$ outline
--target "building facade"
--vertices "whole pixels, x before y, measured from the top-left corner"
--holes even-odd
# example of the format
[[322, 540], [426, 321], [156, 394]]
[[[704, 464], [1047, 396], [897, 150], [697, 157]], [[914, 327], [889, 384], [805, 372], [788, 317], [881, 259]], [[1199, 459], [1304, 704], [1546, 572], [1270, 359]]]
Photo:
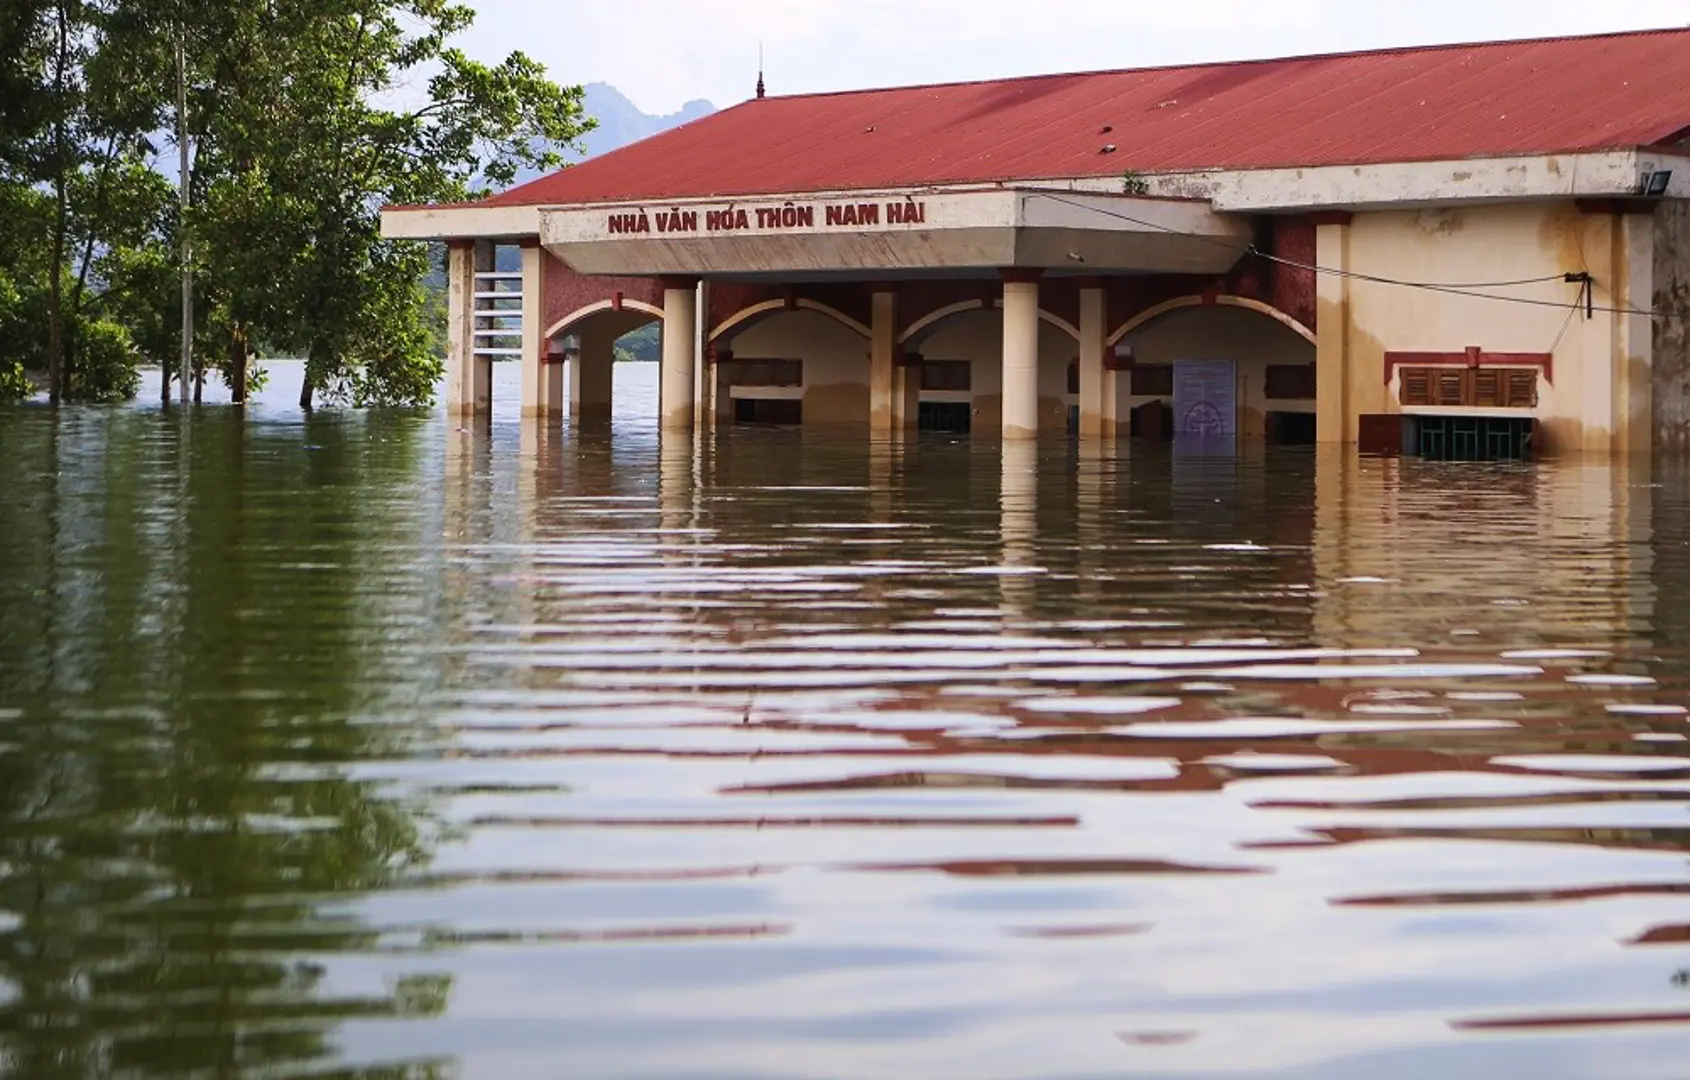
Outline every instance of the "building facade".
[[471, 205], [388, 208], [384, 233], [450, 247], [449, 408], [460, 415], [486, 411], [494, 359], [520, 360], [525, 416], [607, 418], [614, 341], [653, 320], [662, 324], [661, 423], [670, 430], [739, 422], [855, 427], [880, 438], [931, 428], [1020, 439], [1066, 430], [1084, 439], [1210, 434], [1250, 441], [1317, 441], [1449, 456], [1511, 456], [1541, 452], [1641, 453], [1690, 443], [1690, 30], [1675, 30], [757, 99]]

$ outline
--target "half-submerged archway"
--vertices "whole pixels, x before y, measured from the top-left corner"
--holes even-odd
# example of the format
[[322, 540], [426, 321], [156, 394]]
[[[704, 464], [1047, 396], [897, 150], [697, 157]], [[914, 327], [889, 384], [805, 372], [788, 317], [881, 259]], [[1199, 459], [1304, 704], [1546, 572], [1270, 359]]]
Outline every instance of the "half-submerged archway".
[[[983, 297], [946, 304], [913, 320], [898, 336], [899, 347], [904, 356], [917, 359], [921, 367], [918, 409], [918, 428], [955, 433], [1000, 431], [1002, 424], [1003, 380], [1002, 300]], [[1057, 432], [1072, 426], [1078, 399], [1072, 376], [1080, 334], [1076, 325], [1042, 308], [1038, 311], [1038, 401], [1039, 427]]]
[[715, 417], [719, 423], [760, 423], [822, 425], [855, 425], [868, 423], [870, 397], [867, 346], [871, 328], [840, 309], [810, 298], [781, 298], [750, 303], [710, 328], [711, 392]]
[[1316, 389], [1316, 351], [1314, 331], [1274, 306], [1247, 297], [1213, 294], [1177, 297], [1137, 313], [1114, 330], [1106, 340], [1120, 368], [1118, 377], [1129, 380], [1118, 396], [1118, 416], [1131, 416], [1129, 430], [1134, 434], [1167, 438], [1176, 427], [1172, 413], [1175, 366], [1181, 361], [1230, 361], [1235, 368], [1236, 431], [1242, 439], [1304, 445], [1315, 441]]
[[654, 360], [661, 348], [660, 332], [663, 309], [653, 304], [633, 299], [602, 300], [576, 309], [550, 325], [544, 334], [545, 365], [563, 365], [563, 395], [568, 401], [571, 420], [578, 424], [599, 424], [608, 422], [612, 413], [614, 373], [618, 344], [649, 327], [659, 328], [649, 357]]

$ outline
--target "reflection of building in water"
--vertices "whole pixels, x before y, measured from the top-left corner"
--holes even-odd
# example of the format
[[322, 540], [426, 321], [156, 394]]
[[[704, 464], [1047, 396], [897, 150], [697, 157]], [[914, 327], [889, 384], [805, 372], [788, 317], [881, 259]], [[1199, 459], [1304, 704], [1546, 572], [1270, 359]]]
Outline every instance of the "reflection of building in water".
[[1033, 443], [1019, 442], [1005, 444], [1001, 466], [1000, 515], [1001, 563], [999, 567], [1002, 607], [1007, 620], [1013, 621], [1027, 618], [1035, 587], [1034, 578], [1045, 571], [1037, 565], [1036, 543], [1038, 534], [1038, 446]]
[[1414, 643], [1480, 647], [1490, 640], [1619, 648], [1645, 640], [1656, 612], [1653, 572], [1652, 466], [1649, 458], [1570, 460], [1513, 472], [1486, 470], [1482, 477], [1433, 464], [1322, 452], [1317, 467], [1314, 558], [1320, 598], [1315, 606], [1317, 641], [1331, 646]]
[[608, 371], [617, 335], [653, 321], [662, 325], [662, 423], [860, 425], [885, 438], [926, 426], [1014, 439], [1073, 428], [1084, 438], [1167, 435], [1178, 363], [1216, 360], [1232, 366], [1226, 388], [1183, 412], [1248, 440], [1352, 442], [1436, 455], [1645, 450], [1690, 440], [1690, 353], [1675, 322], [1650, 325], [1657, 304], [1677, 318], [1690, 272], [1690, 159], [1681, 150], [1690, 77], [1690, 31], [1678, 30], [1017, 79], [754, 100], [471, 205], [389, 208], [386, 235], [450, 244], [449, 398], [453, 413], [486, 411], [493, 358], [519, 358], [526, 415], [600, 417], [609, 409]]

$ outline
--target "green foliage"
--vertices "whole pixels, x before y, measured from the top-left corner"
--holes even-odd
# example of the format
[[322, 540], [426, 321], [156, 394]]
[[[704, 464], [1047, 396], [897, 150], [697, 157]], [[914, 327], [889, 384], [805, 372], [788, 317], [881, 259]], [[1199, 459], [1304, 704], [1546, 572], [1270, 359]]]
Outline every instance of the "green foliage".
[[25, 371], [21, 360], [8, 354], [6, 345], [17, 337], [16, 324], [21, 314], [21, 299], [9, 276], [0, 270], [0, 403], [10, 403], [26, 399], [34, 394], [34, 385]]
[[626, 334], [617, 340], [614, 346], [614, 357], [617, 362], [649, 362], [658, 360], [660, 356], [660, 323], [652, 322]]
[[[0, 0], [0, 271], [17, 285], [9, 310], [23, 321], [0, 329], [0, 355], [29, 369], [56, 368], [55, 393], [103, 400], [139, 385], [112, 373], [113, 363], [175, 363], [180, 330], [179, 253], [186, 238], [195, 250], [196, 362], [228, 377], [252, 340], [307, 359], [308, 387], [359, 405], [428, 403], [444, 357], [444, 310], [437, 297], [418, 288], [431, 270], [428, 251], [381, 240], [378, 215], [382, 204], [467, 200], [527, 169], [552, 167], [592, 123], [584, 114], [581, 88], [556, 86], [538, 63], [520, 53], [486, 65], [451, 45], [474, 19], [470, 5], [452, 0], [299, 0], [282, 6], [231, 0]], [[174, 129], [178, 44], [185, 49], [193, 161], [191, 211], [177, 213], [174, 145], [154, 145], [152, 133]], [[427, 95], [404, 109], [393, 104], [425, 82]]]
[[1122, 190], [1124, 194], [1135, 196], [1143, 196], [1148, 195], [1150, 191], [1148, 182], [1141, 174], [1129, 170], [1122, 175]]
[[13, 403], [32, 397], [35, 391], [33, 382], [24, 371], [21, 362], [15, 360], [5, 361], [0, 359], [0, 404]]
[[65, 394], [66, 400], [94, 403], [114, 403], [132, 399], [139, 392], [141, 377], [137, 364], [138, 354], [127, 329], [115, 323], [102, 320], [83, 320], [74, 325], [76, 364], [71, 368]]

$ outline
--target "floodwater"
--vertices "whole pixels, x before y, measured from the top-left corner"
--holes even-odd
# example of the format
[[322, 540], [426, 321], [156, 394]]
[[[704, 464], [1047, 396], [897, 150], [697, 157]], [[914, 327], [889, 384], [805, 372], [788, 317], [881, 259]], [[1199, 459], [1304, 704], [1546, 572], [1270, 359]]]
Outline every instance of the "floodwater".
[[901, 451], [825, 434], [736, 429], [708, 449], [658, 441], [652, 367], [622, 366], [615, 431], [542, 436], [502, 413], [485, 432], [450, 431], [438, 414], [297, 414], [285, 368], [242, 423], [224, 409], [0, 411], [0, 1077], [49, 1078], [1061, 1078], [1680, 1078], [1690, 1063], [1690, 488], [1683, 464], [1448, 465], [1291, 450], [1230, 457], [1131, 446], [1101, 457], [1060, 439], [1006, 462], [990, 441], [925, 440]]

